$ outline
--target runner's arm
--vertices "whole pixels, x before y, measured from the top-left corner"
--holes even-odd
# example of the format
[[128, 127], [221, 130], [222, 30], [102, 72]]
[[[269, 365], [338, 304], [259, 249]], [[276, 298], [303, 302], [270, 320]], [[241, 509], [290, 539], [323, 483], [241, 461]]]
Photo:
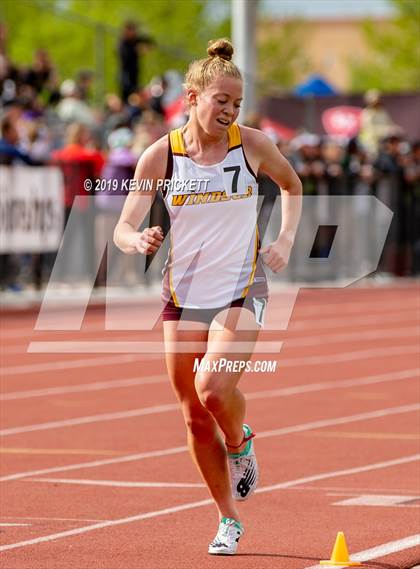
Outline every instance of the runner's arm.
[[277, 240], [260, 250], [265, 263], [276, 273], [287, 265], [300, 219], [302, 206], [302, 184], [296, 173], [288, 161], [280, 152], [273, 142], [261, 131], [247, 128], [244, 132], [244, 141], [250, 152], [255, 168], [269, 176], [280, 187], [282, 206], [282, 214], [281, 229]]
[[302, 185], [300, 180], [296, 173], [288, 161], [280, 152], [274, 144], [264, 134], [259, 146], [261, 159], [260, 166], [260, 170], [271, 178], [280, 188], [282, 204], [282, 221], [280, 235], [285, 235], [293, 244], [301, 214], [302, 202]]
[[130, 254], [140, 253], [145, 254], [150, 254], [156, 251], [164, 240], [161, 228], [157, 226], [139, 232], [138, 229], [151, 207], [157, 192], [157, 182], [164, 179], [165, 174], [168, 150], [167, 136], [164, 136], [145, 151], [138, 162], [133, 180], [142, 181], [152, 180], [153, 184], [150, 191], [140, 190], [130, 191], [125, 202], [121, 215], [114, 232], [114, 244], [125, 253]]

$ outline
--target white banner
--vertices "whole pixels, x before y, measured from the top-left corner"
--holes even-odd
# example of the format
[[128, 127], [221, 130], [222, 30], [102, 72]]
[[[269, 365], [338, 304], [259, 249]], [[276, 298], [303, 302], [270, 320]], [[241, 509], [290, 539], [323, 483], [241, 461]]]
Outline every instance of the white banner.
[[64, 190], [62, 173], [58, 168], [53, 167], [1, 166], [0, 171], [0, 253], [38, 253], [58, 250], [63, 233], [64, 221]]

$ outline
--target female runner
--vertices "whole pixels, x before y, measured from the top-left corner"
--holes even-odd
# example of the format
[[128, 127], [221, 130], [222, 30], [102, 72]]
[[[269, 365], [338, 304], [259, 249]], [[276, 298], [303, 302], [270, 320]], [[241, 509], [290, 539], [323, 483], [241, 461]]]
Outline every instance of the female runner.
[[[280, 271], [288, 262], [301, 212], [301, 184], [293, 169], [271, 141], [261, 131], [236, 125], [242, 96], [242, 80], [240, 72], [231, 61], [233, 47], [227, 39], [209, 42], [208, 57], [191, 63], [186, 76], [186, 93], [190, 109], [189, 121], [183, 128], [172, 131], [149, 147], [137, 164], [135, 180], [153, 179], [153, 192], [136, 191], [129, 193], [114, 235], [115, 244], [126, 254], [153, 254], [160, 246], [164, 238], [160, 226], [138, 231], [156, 193], [160, 188], [171, 219], [171, 248], [164, 272], [162, 295], [164, 306], [162, 314], [168, 373], [183, 412], [190, 452], [216, 504], [219, 515], [219, 530], [208, 550], [210, 554], [234, 554], [244, 531], [235, 501], [247, 499], [256, 488], [258, 476], [251, 429], [245, 422], [245, 399], [237, 387], [245, 364], [250, 358], [261, 326], [267, 299], [266, 281], [261, 260], [274, 272]], [[282, 199], [282, 217], [281, 230], [276, 241], [260, 250], [256, 224], [258, 191], [256, 176], [258, 171], [264, 172], [280, 186]], [[221, 360], [230, 365], [217, 366]]]

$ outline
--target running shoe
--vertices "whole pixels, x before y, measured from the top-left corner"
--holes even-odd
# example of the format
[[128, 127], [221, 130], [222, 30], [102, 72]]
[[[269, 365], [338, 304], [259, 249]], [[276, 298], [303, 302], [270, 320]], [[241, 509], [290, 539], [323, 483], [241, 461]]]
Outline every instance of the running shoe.
[[243, 501], [247, 499], [252, 495], [256, 488], [258, 483], [258, 466], [255, 454], [253, 440], [254, 435], [249, 425], [243, 424], [244, 437], [244, 441], [248, 441], [245, 448], [241, 453], [232, 453], [228, 452], [228, 462], [231, 479], [232, 495], [235, 500]]
[[220, 522], [217, 534], [213, 541], [209, 544], [208, 553], [214, 555], [234, 555], [237, 549], [239, 540], [244, 533], [244, 529], [241, 523], [231, 518], [223, 517]]

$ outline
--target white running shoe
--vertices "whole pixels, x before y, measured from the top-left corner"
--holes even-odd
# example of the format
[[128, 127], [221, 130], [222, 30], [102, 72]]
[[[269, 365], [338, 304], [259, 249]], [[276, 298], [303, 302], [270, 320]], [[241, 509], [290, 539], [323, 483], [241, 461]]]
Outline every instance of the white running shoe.
[[234, 555], [237, 549], [239, 540], [244, 533], [244, 529], [241, 523], [231, 518], [223, 517], [219, 525], [218, 532], [216, 536], [209, 546], [208, 553], [214, 555]]
[[247, 499], [252, 495], [256, 488], [258, 483], [258, 466], [255, 454], [253, 440], [254, 435], [249, 425], [243, 424], [244, 436], [244, 440], [248, 441], [246, 447], [241, 453], [232, 453], [228, 452], [228, 463], [230, 472], [231, 480], [232, 495], [235, 500], [243, 501]]

